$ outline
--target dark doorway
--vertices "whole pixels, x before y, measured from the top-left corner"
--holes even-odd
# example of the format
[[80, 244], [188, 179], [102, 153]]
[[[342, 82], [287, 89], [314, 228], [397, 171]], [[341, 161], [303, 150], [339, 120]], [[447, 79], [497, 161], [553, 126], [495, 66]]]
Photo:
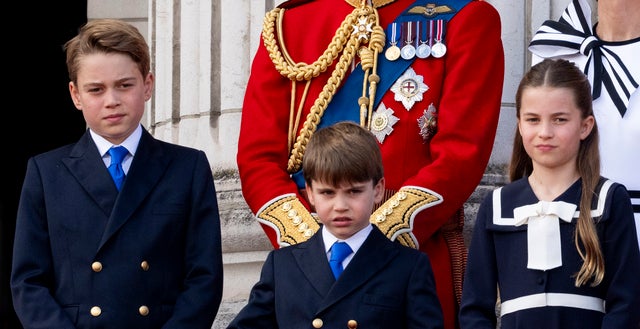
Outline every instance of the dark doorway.
[[[4, 191], [0, 207], [0, 328], [15, 329], [22, 328], [14, 313], [9, 284], [13, 239], [17, 206], [28, 157], [77, 140], [86, 129], [81, 112], [75, 109], [70, 99], [67, 85], [68, 79], [62, 45], [76, 34], [78, 28], [87, 21], [87, 0], [67, 0], [65, 1], [14, 1], [5, 13], [14, 19], [3, 19], [2, 35], [4, 56], [3, 71], [4, 84], [3, 91], [3, 139], [5, 146], [11, 152], [3, 155], [2, 187]], [[14, 22], [9, 26], [8, 21]]]

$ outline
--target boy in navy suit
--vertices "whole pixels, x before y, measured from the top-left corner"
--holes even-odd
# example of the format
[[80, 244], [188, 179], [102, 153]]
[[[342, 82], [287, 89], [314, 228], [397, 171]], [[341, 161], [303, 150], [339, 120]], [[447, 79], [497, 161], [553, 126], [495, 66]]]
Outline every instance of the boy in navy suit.
[[[375, 136], [364, 128], [353, 122], [339, 122], [334, 125], [320, 129], [313, 134], [307, 146], [303, 164], [306, 190], [322, 228], [306, 241], [270, 252], [263, 266], [260, 279], [253, 287], [248, 302], [228, 327], [232, 329], [261, 329], [278, 328], [282, 329], [317, 328], [432, 328], [443, 328], [443, 318], [440, 304], [436, 294], [433, 274], [428, 255], [390, 240], [369, 220], [375, 205], [383, 199], [385, 182], [380, 151]], [[345, 259], [337, 261], [335, 266], [341, 273], [333, 274], [331, 262], [337, 252], [334, 242], [344, 242], [348, 245]], [[274, 211], [287, 211], [292, 221], [296, 221], [296, 210], [288, 203], [282, 203]], [[430, 197], [431, 205], [440, 202], [441, 198], [433, 193]]]
[[[122, 21], [107, 19], [90, 21], [64, 46], [70, 79], [69, 91], [76, 108], [82, 112], [88, 129], [78, 142], [29, 158], [18, 210], [11, 280], [11, 290], [16, 313], [25, 328], [167, 328], [210, 329], [221, 301], [223, 277], [219, 215], [213, 178], [206, 155], [202, 151], [156, 140], [140, 124], [146, 103], [152, 96], [154, 77], [150, 70], [149, 48], [144, 38], [135, 27]], [[116, 147], [123, 151], [119, 154], [109, 150]]]

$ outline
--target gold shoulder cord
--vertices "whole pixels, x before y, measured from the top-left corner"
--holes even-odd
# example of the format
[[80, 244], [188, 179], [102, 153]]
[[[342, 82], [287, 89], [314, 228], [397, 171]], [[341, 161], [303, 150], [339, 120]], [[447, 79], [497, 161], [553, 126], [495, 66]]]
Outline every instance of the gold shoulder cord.
[[[379, 78], [377, 74], [377, 55], [382, 52], [385, 44], [385, 37], [384, 30], [379, 24], [379, 19], [377, 11], [373, 6], [365, 4], [366, 0], [362, 0], [359, 6], [354, 9], [345, 19], [337, 30], [331, 43], [322, 55], [313, 64], [299, 63], [294, 63], [285, 48], [282, 33], [282, 20], [285, 9], [277, 8], [267, 13], [265, 17], [262, 34], [264, 44], [278, 72], [292, 81], [292, 94], [290, 111], [289, 134], [289, 146], [291, 151], [287, 169], [290, 174], [296, 172], [301, 168], [302, 158], [309, 138], [315, 131], [324, 111], [335, 94], [356, 54], [361, 58], [361, 68], [365, 71], [363, 82], [362, 97], [357, 101], [360, 108], [360, 124], [368, 128], [370, 121], [376, 89]], [[311, 80], [327, 70], [338, 57], [338, 61], [330, 77], [312, 106], [299, 135], [297, 136], [295, 144], [291, 145], [297, 130], [301, 112]], [[296, 85], [297, 81], [307, 81], [303, 95], [294, 120], [294, 114]], [[277, 38], [275, 31], [277, 22], [278, 28]], [[367, 117], [369, 122], [364, 122]]]

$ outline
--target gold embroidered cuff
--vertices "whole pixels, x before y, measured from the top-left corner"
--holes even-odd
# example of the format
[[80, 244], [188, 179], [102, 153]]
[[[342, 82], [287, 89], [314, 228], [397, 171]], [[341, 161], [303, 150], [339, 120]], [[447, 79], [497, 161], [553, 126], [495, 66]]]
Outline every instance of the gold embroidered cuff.
[[390, 240], [397, 240], [403, 244], [414, 248], [418, 248], [417, 241], [411, 232], [415, 215], [422, 210], [442, 202], [442, 197], [434, 192], [423, 188], [415, 187], [403, 187], [382, 205], [371, 215], [370, 222], [378, 227]]
[[293, 245], [306, 240], [312, 236], [320, 227], [317, 221], [314, 217], [305, 207], [295, 195], [289, 195], [279, 199], [276, 199], [264, 207], [256, 216], [258, 220], [274, 228], [278, 235], [278, 242], [280, 246]]

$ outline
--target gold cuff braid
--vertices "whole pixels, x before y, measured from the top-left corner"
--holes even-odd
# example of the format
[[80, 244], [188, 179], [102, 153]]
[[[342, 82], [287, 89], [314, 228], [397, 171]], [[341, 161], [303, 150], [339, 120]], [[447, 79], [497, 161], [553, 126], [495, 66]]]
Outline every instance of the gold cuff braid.
[[259, 212], [256, 216], [258, 220], [272, 227], [277, 231], [278, 237], [278, 243], [280, 246], [293, 245], [305, 241], [313, 235], [320, 227], [317, 221], [295, 195], [291, 195], [275, 200], [266, 206], [263, 211]]
[[414, 218], [417, 212], [442, 202], [441, 196], [429, 190], [415, 187], [403, 187], [373, 213], [370, 218], [370, 222], [375, 225], [391, 240], [397, 240], [402, 244], [417, 249], [418, 245], [417, 241], [411, 232]]

